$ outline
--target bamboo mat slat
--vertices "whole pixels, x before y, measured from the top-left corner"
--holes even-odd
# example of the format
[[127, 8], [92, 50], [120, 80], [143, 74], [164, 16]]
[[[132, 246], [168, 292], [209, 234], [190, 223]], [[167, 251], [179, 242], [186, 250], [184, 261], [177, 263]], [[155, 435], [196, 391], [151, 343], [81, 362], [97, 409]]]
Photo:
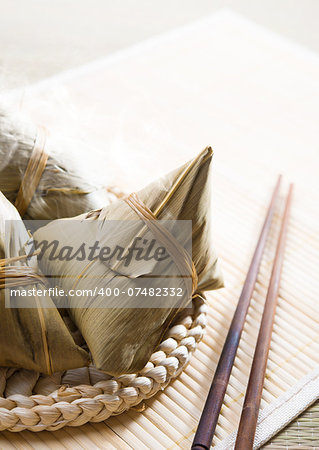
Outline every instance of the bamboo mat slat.
[[[222, 12], [192, 25], [144, 43], [105, 59], [23, 90], [11, 92], [11, 100], [37, 120], [58, 129], [66, 124], [81, 137], [90, 136], [90, 161], [83, 155], [77, 155], [78, 163], [83, 159], [91, 175], [129, 190], [137, 190], [152, 179], [189, 159], [207, 144], [215, 149], [212, 184], [212, 237], [219, 254], [225, 278], [225, 289], [206, 295], [209, 307], [207, 332], [184, 373], [161, 393], [146, 401], [144, 412], [132, 411], [110, 419], [104, 424], [88, 424], [76, 429], [67, 428], [53, 433], [1, 433], [0, 448], [10, 443], [11, 448], [79, 448], [189, 449], [250, 260], [277, 174], [282, 171], [285, 182], [294, 181], [296, 186], [276, 318], [261, 407], [265, 415], [280, 398], [319, 366], [318, 268], [319, 264], [319, 192], [318, 188], [319, 156], [317, 142], [317, 119], [319, 115], [319, 57], [230, 12]], [[228, 438], [237, 428], [272, 264], [282, 212], [277, 211], [222, 410], [213, 444], [217, 449], [230, 448]], [[319, 406], [315, 405], [276, 436], [264, 448], [317, 448], [319, 432]]]

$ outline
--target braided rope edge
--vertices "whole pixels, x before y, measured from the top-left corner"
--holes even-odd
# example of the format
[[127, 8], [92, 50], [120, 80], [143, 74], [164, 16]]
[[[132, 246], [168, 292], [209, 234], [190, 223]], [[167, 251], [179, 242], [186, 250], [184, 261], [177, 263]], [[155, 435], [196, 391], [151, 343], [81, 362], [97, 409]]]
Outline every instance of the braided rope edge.
[[5, 398], [0, 397], [0, 431], [7, 430], [13, 432], [19, 432], [25, 430], [36, 432], [45, 430], [52, 431], [60, 429], [66, 426], [80, 426], [88, 422], [99, 422], [104, 421], [113, 415], [117, 415], [139, 404], [162, 390], [175, 378], [182, 372], [189, 362], [191, 357], [203, 335], [206, 324], [207, 307], [202, 298], [198, 296], [193, 299], [193, 311], [178, 323], [171, 327], [166, 334], [157, 351], [153, 354], [143, 370], [136, 374], [124, 375], [99, 382], [93, 385], [79, 385], [75, 387], [68, 387], [64, 386], [48, 395], [32, 395], [28, 397], [18, 394]]

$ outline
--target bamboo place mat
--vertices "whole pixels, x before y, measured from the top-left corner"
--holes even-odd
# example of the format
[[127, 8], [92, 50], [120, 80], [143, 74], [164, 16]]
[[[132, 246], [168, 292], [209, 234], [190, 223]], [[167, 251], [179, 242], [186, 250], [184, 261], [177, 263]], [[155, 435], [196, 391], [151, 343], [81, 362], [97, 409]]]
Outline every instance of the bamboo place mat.
[[[144, 411], [133, 410], [99, 424], [88, 424], [78, 428], [67, 428], [54, 432], [1, 433], [0, 444], [3, 448], [144, 448], [165, 449], [189, 448], [244, 279], [277, 174], [283, 173], [285, 182], [295, 181], [295, 191], [279, 300], [257, 432], [259, 442], [271, 437], [319, 397], [319, 340], [318, 265], [319, 261], [318, 224], [318, 189], [319, 157], [318, 145], [319, 89], [319, 60], [318, 56], [232, 13], [225, 11], [102, 60], [8, 95], [23, 111], [28, 112], [39, 122], [55, 128], [65, 128], [79, 138], [90, 136], [88, 154], [72, 156], [90, 175], [129, 190], [136, 190], [153, 179], [191, 158], [207, 145], [214, 147], [212, 190], [212, 235], [222, 263], [226, 284], [225, 288], [207, 295], [209, 307], [207, 332], [187, 368], [165, 391], [146, 401]], [[278, 210], [273, 226], [213, 444], [218, 449], [229, 449], [238, 423], [271, 268], [280, 218]], [[318, 413], [311, 409], [276, 437], [272, 437], [265, 448], [316, 448], [319, 434]]]

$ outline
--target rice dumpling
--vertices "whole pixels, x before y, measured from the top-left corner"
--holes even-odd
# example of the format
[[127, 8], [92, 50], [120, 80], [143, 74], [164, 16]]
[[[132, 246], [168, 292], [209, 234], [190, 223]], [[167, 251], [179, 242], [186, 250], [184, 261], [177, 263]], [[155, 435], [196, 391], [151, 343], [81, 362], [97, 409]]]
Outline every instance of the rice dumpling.
[[[68, 295], [66, 300], [70, 315], [80, 330], [89, 348], [96, 367], [112, 375], [132, 373], [142, 369], [159, 343], [161, 338], [180, 310], [190, 305], [192, 294], [204, 290], [217, 289], [224, 286], [216, 254], [211, 244], [209, 223], [210, 219], [209, 209], [210, 203], [209, 172], [212, 155], [212, 148], [206, 148], [193, 160], [156, 181], [127, 199], [119, 200], [101, 209], [70, 219], [55, 220], [35, 232], [34, 239], [42, 250], [39, 263], [44, 273], [50, 275]], [[162, 244], [171, 258], [163, 259], [137, 257], [128, 264], [125, 258], [131, 243], [138, 238], [143, 240], [150, 231], [154, 242]], [[71, 256], [71, 249], [84, 249], [86, 245], [95, 246], [97, 242], [101, 249], [122, 248], [120, 259], [104, 258], [102, 252], [92, 259], [77, 252], [75, 257], [62, 258], [64, 252]], [[179, 242], [179, 228], [163, 229], [165, 221], [190, 224], [191, 252], [187, 246], [187, 235]], [[43, 249], [43, 242], [50, 250], [55, 243], [55, 256]], [[144, 293], [143, 288], [148, 279], [152, 279]], [[178, 289], [182, 294], [176, 303]], [[132, 294], [139, 292], [132, 302]], [[54, 301], [59, 302], [61, 298], [55, 296]], [[109, 224], [115, 221], [116, 225], [112, 228]], [[168, 297], [171, 291], [174, 299]], [[158, 298], [154, 292], [159, 292]]]
[[[87, 352], [75, 344], [57, 309], [45, 289], [45, 285], [41, 284], [44, 279], [38, 268], [36, 257], [25, 258], [29, 245], [33, 243], [16, 209], [0, 192], [0, 348], [0, 366], [15, 367], [48, 374], [72, 368], [85, 366], [89, 364], [89, 356]], [[15, 296], [20, 287], [28, 290], [31, 296], [19, 298], [19, 302], [26, 302], [27, 307], [17, 307]], [[41, 293], [37, 292], [41, 286]]]
[[15, 205], [22, 216], [31, 219], [54, 219], [64, 217], [71, 217], [106, 205], [112, 195], [105, 189], [105, 181], [98, 183], [94, 177], [82, 168], [87, 169], [87, 164], [82, 164], [79, 148], [85, 145], [80, 141], [74, 141], [58, 134], [50, 135], [42, 127], [37, 127], [20, 116], [0, 107], [0, 191]]

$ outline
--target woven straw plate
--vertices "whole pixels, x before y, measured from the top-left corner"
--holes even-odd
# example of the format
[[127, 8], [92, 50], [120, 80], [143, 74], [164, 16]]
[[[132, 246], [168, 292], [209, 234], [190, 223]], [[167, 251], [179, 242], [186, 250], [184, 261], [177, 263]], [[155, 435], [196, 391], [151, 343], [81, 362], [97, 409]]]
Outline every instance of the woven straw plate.
[[[139, 404], [145, 399], [149, 398], [165, 388], [173, 378], [177, 377], [186, 366], [203, 335], [206, 324], [206, 306], [202, 297], [196, 294], [193, 298], [192, 307], [184, 310], [167, 332], [155, 353], [153, 353], [148, 363], [139, 373], [115, 377], [99, 372], [100, 381], [93, 384], [80, 384], [72, 386], [63, 383], [60, 388], [47, 395], [35, 395], [27, 396], [19, 394], [10, 395], [6, 398], [0, 396], [0, 431], [6, 430], [17, 432], [24, 430], [38, 431], [47, 430], [54, 431], [67, 425], [75, 427], [90, 422], [100, 422], [106, 420], [110, 416], [119, 414]], [[6, 382], [5, 375], [0, 372], [0, 384], [2, 388]], [[66, 372], [62, 380], [67, 378], [69, 372], [73, 372], [73, 380], [75, 370]], [[77, 369], [80, 378], [82, 370], [88, 371], [88, 369]], [[14, 386], [10, 385], [10, 391], [14, 390]], [[36, 388], [37, 376], [34, 382]], [[98, 370], [92, 369], [96, 374]]]

